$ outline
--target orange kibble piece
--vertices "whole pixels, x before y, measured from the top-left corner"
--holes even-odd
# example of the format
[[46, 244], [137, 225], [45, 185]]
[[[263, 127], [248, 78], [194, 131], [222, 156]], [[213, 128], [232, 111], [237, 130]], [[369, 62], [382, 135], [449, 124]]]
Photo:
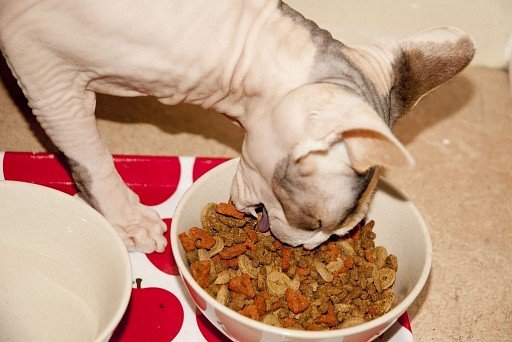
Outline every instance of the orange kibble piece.
[[266, 300], [269, 296], [268, 292], [267, 291], [263, 291], [265, 292], [262, 292], [255, 298], [254, 303], [256, 305], [259, 316], [263, 316], [266, 312]]
[[295, 291], [289, 288], [287, 288], [285, 292], [285, 296], [288, 308], [295, 314], [297, 314], [304, 311], [308, 308], [310, 304], [310, 300], [301, 294], [297, 291]]
[[331, 244], [328, 244], [325, 254], [330, 261], [334, 261], [341, 253], [341, 248], [335, 244], [333, 243], [329, 243]]
[[344, 264], [347, 268], [351, 269], [353, 268], [355, 264], [353, 259], [352, 258], [348, 258], [344, 260]]
[[244, 213], [238, 211], [234, 205], [230, 203], [219, 203], [216, 208], [216, 212], [223, 215], [232, 217], [238, 219], [243, 219], [245, 215]]
[[228, 288], [233, 291], [241, 294], [248, 298], [254, 298], [255, 296], [255, 291], [252, 282], [250, 278], [247, 274], [242, 274], [242, 275], [234, 277], [229, 281]]
[[290, 317], [286, 317], [283, 321], [283, 327], [288, 328], [290, 328], [295, 327], [295, 323], [296, 324], [294, 319]]
[[259, 320], [259, 316], [257, 307], [255, 306], [257, 305], [251, 304], [253, 305], [248, 305], [238, 312], [241, 314], [254, 320]]
[[178, 236], [182, 245], [186, 252], [187, 251], [191, 251], [195, 249], [195, 239], [186, 233], [184, 231], [182, 234], [181, 232]]
[[310, 269], [308, 268], [302, 268], [298, 267], [297, 269], [297, 273], [298, 272], [300, 276], [306, 276], [310, 274]]
[[310, 324], [306, 326], [306, 330], [311, 331], [319, 331], [324, 330], [324, 327], [322, 325], [318, 324]]
[[335, 313], [334, 306], [330, 303], [329, 302], [327, 309], [327, 313], [318, 317], [316, 320], [316, 323], [323, 324], [327, 325], [328, 327], [332, 327], [336, 325], [337, 323], [337, 318]]
[[292, 252], [291, 248], [287, 247], [286, 246], [283, 250], [282, 255], [282, 271], [284, 272], [288, 271], [288, 270], [290, 266], [290, 261], [292, 253]]
[[237, 268], [238, 266], [238, 260], [235, 258], [227, 260], [221, 260], [221, 264], [223, 268]]
[[198, 248], [210, 249], [214, 246], [216, 242], [212, 235], [205, 230], [196, 227], [192, 227], [189, 232], [189, 236], [193, 237], [195, 241], [195, 246]]
[[283, 244], [280, 241], [276, 240], [273, 242], [273, 246], [278, 249], [282, 249], [283, 248]]
[[247, 247], [245, 243], [240, 243], [242, 244], [237, 244], [233, 246], [229, 247], [225, 247], [219, 254], [220, 258], [223, 259], [231, 259], [236, 257], [244, 253], [247, 249]]
[[193, 262], [190, 266], [191, 272], [193, 277], [196, 281], [202, 288], [206, 288], [209, 284], [209, 277], [211, 266], [211, 261], [209, 260], [202, 260], [204, 261], [199, 261]]
[[250, 250], [253, 251], [255, 250], [255, 246], [253, 241], [248, 237], [245, 242], [246, 247]]
[[257, 234], [254, 230], [246, 227], [244, 230], [250, 240], [254, 243], [256, 243], [258, 241]]

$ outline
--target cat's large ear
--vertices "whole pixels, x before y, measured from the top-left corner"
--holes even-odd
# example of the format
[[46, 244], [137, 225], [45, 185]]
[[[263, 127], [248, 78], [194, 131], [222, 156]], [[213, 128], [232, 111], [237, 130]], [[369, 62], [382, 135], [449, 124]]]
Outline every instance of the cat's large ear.
[[453, 77], [467, 66], [473, 58], [475, 51], [474, 42], [468, 34], [458, 29], [450, 27], [439, 27], [420, 33], [408, 39], [399, 42], [395, 52], [395, 59], [393, 67], [393, 77], [394, 81], [390, 92], [392, 109], [396, 113], [402, 114], [413, 107], [422, 96]]
[[293, 160], [297, 162], [311, 153], [325, 151], [338, 142], [343, 141], [346, 146], [352, 167], [359, 172], [363, 172], [374, 166], [413, 166], [413, 159], [405, 148], [392, 133], [390, 129], [378, 114], [366, 103], [355, 95], [336, 85], [324, 83], [325, 84], [312, 84], [303, 86], [286, 95], [276, 109], [274, 115], [280, 117], [282, 121], [281, 126], [289, 128], [281, 131], [284, 137], [289, 132], [299, 133], [295, 138], [296, 143], [293, 147], [291, 154]]

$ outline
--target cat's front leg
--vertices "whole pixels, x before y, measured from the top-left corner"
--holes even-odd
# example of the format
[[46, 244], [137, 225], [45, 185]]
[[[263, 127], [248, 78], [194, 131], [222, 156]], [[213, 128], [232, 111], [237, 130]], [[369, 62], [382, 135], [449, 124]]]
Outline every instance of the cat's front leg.
[[[115, 228], [124, 241], [129, 250], [136, 250], [147, 253], [164, 251], [168, 241], [162, 236], [167, 227], [154, 210], [141, 204], [137, 195], [127, 187], [115, 169], [112, 157], [101, 138], [97, 128], [94, 112], [96, 102], [95, 93], [86, 89], [87, 82], [82, 74], [73, 67], [50, 52], [32, 45], [28, 49], [19, 51], [15, 48], [21, 45], [17, 43], [6, 55], [9, 66], [18, 80], [40, 124], [56, 146], [65, 154], [71, 167], [73, 176], [79, 188], [93, 207], [103, 214]], [[30, 51], [31, 47], [37, 51]], [[54, 67], [49, 70], [48, 65]]]
[[[91, 113], [56, 121], [46, 111], [45, 118], [38, 118], [50, 137], [61, 151], [67, 156], [74, 180], [81, 191], [94, 208], [102, 213], [117, 231], [130, 251], [137, 250], [145, 253], [158, 252], [163, 252], [167, 244], [166, 240], [163, 236], [166, 226], [154, 210], [140, 203], [138, 195], [128, 188], [115, 169], [112, 158], [101, 138], [97, 129], [94, 115]], [[89, 97], [91, 101], [95, 98], [92, 92]], [[83, 107], [95, 108], [89, 104]]]

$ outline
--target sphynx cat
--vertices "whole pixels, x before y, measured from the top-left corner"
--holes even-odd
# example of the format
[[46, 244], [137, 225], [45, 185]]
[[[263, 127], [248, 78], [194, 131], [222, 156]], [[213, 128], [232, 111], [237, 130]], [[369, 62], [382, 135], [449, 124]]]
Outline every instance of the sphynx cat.
[[133, 0], [0, 0], [0, 48], [39, 122], [53, 142], [66, 156], [77, 185], [93, 206], [113, 224], [129, 250], [163, 252], [167, 243], [163, 235], [166, 227], [154, 210], [141, 204], [138, 197], [125, 184], [115, 169], [112, 158], [97, 130], [95, 119], [95, 92], [123, 96], [153, 96], [165, 104], [191, 103], [223, 113], [242, 125], [246, 132], [240, 160], [232, 188], [232, 198], [238, 210], [253, 214], [258, 206], [265, 205], [273, 234], [285, 243], [313, 248], [333, 234], [343, 235], [365, 215], [380, 168], [413, 164], [411, 156], [391, 132], [393, 125], [426, 93], [453, 77], [469, 64], [475, 51], [472, 39], [465, 32], [449, 27], [431, 29], [404, 40], [364, 46], [348, 46], [335, 39], [327, 32], [279, 0], [227, 0], [221, 1], [191, 0], [155, 0], [148, 2]]

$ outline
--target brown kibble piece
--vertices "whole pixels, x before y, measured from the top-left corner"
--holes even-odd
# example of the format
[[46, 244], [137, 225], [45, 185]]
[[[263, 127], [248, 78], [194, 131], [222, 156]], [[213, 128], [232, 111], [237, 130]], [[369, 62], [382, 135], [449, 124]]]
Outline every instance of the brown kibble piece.
[[184, 231], [182, 234], [181, 232], [178, 236], [183, 247], [187, 252], [191, 251], [195, 249], [195, 239], [186, 233]]
[[351, 269], [353, 268], [355, 264], [353, 259], [352, 258], [348, 258], [344, 260], [344, 264], [347, 268]]
[[241, 314], [254, 320], [259, 320], [260, 315], [259, 314], [256, 305], [252, 304], [253, 305], [248, 305], [243, 308], [242, 310], [238, 311]]
[[236, 257], [242, 254], [247, 250], [247, 246], [243, 242], [242, 244], [238, 244], [231, 247], [225, 247], [219, 254], [220, 258], [223, 259], [231, 259]]
[[195, 242], [195, 246], [198, 248], [210, 249], [214, 246], [216, 242], [212, 235], [206, 231], [206, 230], [195, 227], [194, 227], [189, 230], [189, 236], [193, 238]]
[[206, 288], [209, 284], [209, 277], [211, 266], [211, 260], [202, 260], [204, 261], [199, 261], [195, 262], [190, 265], [191, 272], [193, 277], [196, 281], [202, 288]]
[[288, 271], [288, 270], [290, 266], [290, 261], [292, 252], [291, 248], [287, 247], [286, 246], [283, 250], [282, 255], [282, 271], [284, 272]]
[[228, 286], [230, 290], [241, 294], [248, 298], [254, 298], [255, 296], [255, 291], [252, 283], [250, 277], [246, 274], [242, 274], [231, 279]]
[[310, 300], [308, 299], [297, 291], [291, 290], [293, 289], [288, 288], [285, 292], [285, 296], [288, 308], [295, 314], [297, 314], [304, 311], [308, 308], [310, 304]]
[[245, 215], [244, 213], [238, 211], [234, 205], [230, 203], [219, 203], [216, 208], [216, 212], [223, 215], [228, 216], [239, 219], [243, 219]]

